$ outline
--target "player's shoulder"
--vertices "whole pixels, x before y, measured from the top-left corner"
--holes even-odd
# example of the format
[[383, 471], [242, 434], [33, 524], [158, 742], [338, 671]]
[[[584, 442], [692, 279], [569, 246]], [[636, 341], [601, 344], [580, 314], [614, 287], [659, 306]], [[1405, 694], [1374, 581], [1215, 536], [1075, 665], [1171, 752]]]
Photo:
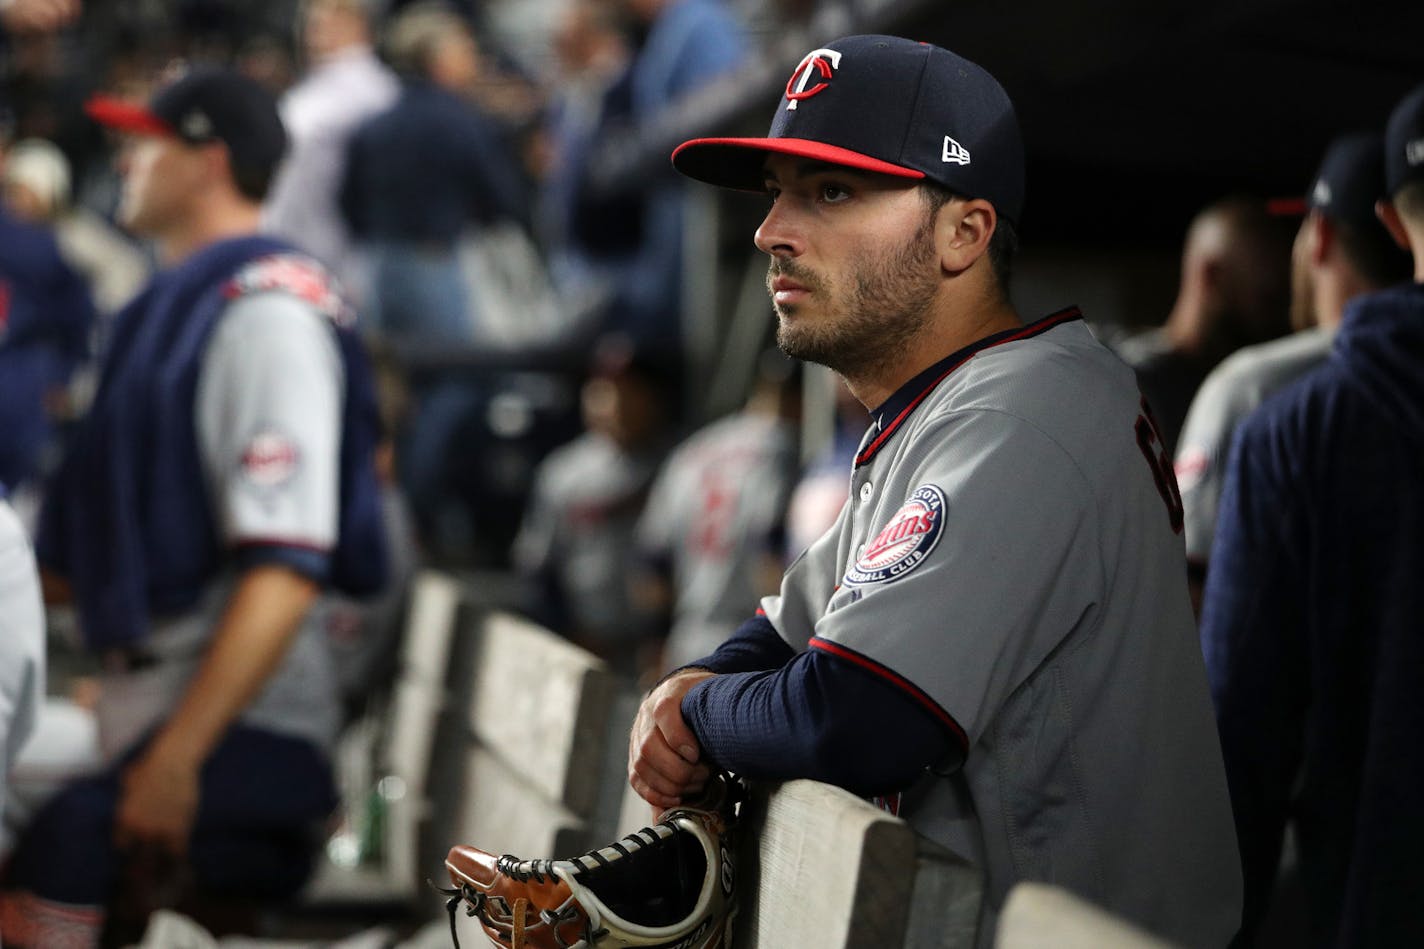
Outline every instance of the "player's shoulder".
[[616, 462], [618, 451], [613, 442], [605, 436], [594, 432], [584, 432], [570, 441], [551, 450], [539, 465], [536, 478], [545, 490], [559, 495], [580, 493], [598, 473], [610, 470]]
[[1094, 337], [1082, 320], [1072, 320], [1024, 337], [985, 348], [972, 358], [939, 400], [943, 407], [972, 408], [1001, 411], [1028, 419], [1048, 421], [1066, 415], [1083, 416], [1117, 407], [1137, 412], [1138, 395], [1135, 377], [1131, 369]]
[[297, 251], [279, 251], [258, 257], [242, 265], [223, 285], [223, 295], [232, 302], [261, 294], [281, 294], [301, 302], [321, 316], [340, 326], [350, 326], [354, 321], [354, 312], [347, 302], [337, 281], [328, 269], [310, 255]]
[[1327, 329], [1315, 328], [1240, 349], [1229, 356], [1208, 375], [1202, 386], [1204, 391], [1263, 393], [1279, 387], [1278, 381], [1294, 378], [1323, 360], [1329, 352], [1332, 335]]

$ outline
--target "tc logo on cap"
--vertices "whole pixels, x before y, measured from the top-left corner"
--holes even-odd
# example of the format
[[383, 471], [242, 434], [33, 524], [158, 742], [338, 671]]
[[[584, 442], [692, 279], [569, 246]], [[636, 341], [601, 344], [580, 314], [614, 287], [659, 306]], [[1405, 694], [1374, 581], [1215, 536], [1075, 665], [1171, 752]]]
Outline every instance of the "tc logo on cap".
[[[813, 96], [827, 88], [834, 69], [839, 67], [842, 54], [838, 51], [820, 48], [809, 53], [801, 60], [788, 81], [784, 95], [788, 100], [787, 111], [796, 110], [799, 101]], [[817, 82], [808, 89], [813, 68], [819, 76]]]

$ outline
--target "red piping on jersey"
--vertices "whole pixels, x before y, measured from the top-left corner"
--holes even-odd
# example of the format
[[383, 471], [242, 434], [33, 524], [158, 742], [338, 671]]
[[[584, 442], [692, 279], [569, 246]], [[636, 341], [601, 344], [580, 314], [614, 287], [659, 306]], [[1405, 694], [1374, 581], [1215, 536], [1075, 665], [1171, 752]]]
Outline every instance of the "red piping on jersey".
[[886, 428], [854, 459], [856, 468], [867, 463], [927, 396], [949, 375], [977, 354], [995, 346], [1036, 336], [1061, 324], [1082, 318], [1078, 307], [1073, 306], [1057, 312], [1039, 321], [1004, 335], [993, 335], [971, 345], [963, 355], [939, 375], [896, 416]]
[[967, 754], [969, 744], [966, 734], [960, 725], [937, 702], [911, 682], [890, 669], [871, 659], [842, 645], [814, 636], [809, 642], [809, 647], [818, 649], [849, 661], [895, 686], [906, 693], [949, 729], [958, 741], [963, 751]]

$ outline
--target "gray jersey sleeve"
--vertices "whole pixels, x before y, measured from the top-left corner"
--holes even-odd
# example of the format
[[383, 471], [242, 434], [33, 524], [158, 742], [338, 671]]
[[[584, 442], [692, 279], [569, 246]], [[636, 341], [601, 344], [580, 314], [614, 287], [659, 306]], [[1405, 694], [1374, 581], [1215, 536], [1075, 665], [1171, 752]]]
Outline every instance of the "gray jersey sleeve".
[[23, 527], [8, 503], [0, 499], [0, 782], [2, 786], [9, 766], [31, 733], [45, 692], [45, 624], [35, 560]]
[[1194, 398], [1179, 438], [1174, 466], [1183, 506], [1186, 554], [1190, 562], [1205, 563], [1210, 553], [1231, 435], [1239, 421], [1251, 408], [1227, 367], [1223, 365], [1209, 375]]
[[339, 451], [345, 379], [337, 341], [328, 320], [307, 302], [285, 291], [263, 291], [244, 294], [229, 305], [209, 343], [200, 372], [195, 413], [198, 436], [221, 534], [227, 545], [268, 544], [327, 551], [335, 544], [339, 501]]

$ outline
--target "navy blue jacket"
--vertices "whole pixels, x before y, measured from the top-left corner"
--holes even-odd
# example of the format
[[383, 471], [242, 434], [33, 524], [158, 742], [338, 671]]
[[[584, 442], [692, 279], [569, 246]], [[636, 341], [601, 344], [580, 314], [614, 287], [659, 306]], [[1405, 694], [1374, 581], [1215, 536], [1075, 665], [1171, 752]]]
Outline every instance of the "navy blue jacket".
[[1201, 630], [1236, 817], [1246, 883], [1245, 935], [1258, 924], [1278, 865], [1284, 822], [1295, 821], [1311, 931], [1321, 946], [1424, 945], [1424, 807], [1424, 499], [1424, 285], [1407, 285], [1353, 301], [1326, 364], [1268, 401], [1239, 427], [1232, 449], [1207, 582]]

